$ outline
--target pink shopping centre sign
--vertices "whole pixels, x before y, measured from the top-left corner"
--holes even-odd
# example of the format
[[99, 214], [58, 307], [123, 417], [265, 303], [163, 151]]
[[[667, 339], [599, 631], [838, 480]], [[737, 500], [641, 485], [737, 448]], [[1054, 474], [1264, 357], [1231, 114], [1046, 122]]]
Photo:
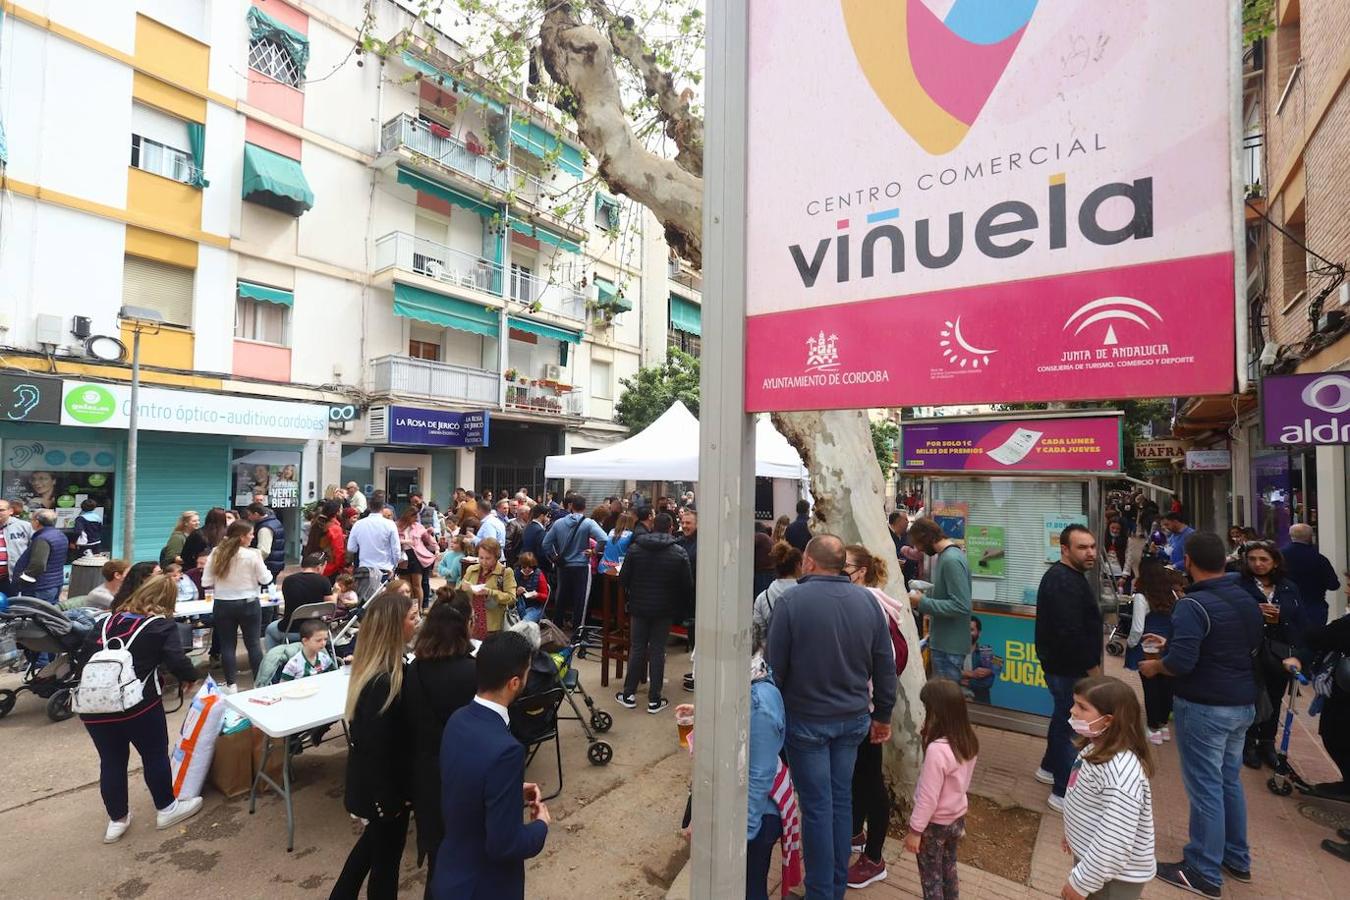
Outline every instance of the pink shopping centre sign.
[[1226, 0], [1125, 0], [1088, 6], [1068, 0], [838, 0], [796, 5], [789, 16], [767, 0], [751, 0], [748, 212], [747, 407], [753, 411], [1167, 396], [1229, 392], [1234, 378], [1234, 233], [1237, 210], [1231, 158], [1232, 15]]

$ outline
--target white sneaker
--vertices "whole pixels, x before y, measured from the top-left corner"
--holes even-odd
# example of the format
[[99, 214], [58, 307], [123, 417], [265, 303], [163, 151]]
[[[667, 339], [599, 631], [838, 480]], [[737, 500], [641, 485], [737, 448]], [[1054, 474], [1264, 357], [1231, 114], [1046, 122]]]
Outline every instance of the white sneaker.
[[1052, 810], [1062, 815], [1064, 806], [1064, 798], [1052, 793], [1047, 800], [1047, 806]]
[[121, 839], [129, 827], [131, 819], [130, 812], [122, 821], [110, 820], [105, 831], [103, 842], [109, 844], [114, 843]]
[[219, 693], [227, 695], [232, 695], [237, 692], [237, 688], [236, 684], [224, 684], [219, 686]]
[[163, 810], [157, 812], [157, 828], [161, 830], [166, 829], [193, 816], [199, 812], [203, 802], [201, 796], [187, 799], [176, 800], [174, 804]]
[[1164, 741], [1170, 741], [1172, 739], [1169, 726], [1165, 726], [1159, 730]]
[[1042, 768], [1038, 768], [1034, 775], [1035, 780], [1041, 783], [1049, 785], [1053, 785], [1054, 781], [1054, 777], [1052, 773]]
[[1160, 745], [1164, 742], [1164, 736], [1162, 730], [1155, 731], [1146, 729], [1147, 739], [1151, 744]]

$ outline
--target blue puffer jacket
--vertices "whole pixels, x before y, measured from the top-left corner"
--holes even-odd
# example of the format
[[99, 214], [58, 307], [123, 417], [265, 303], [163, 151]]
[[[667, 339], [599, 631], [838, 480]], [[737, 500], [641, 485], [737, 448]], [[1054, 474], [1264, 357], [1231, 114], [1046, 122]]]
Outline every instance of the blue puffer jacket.
[[[27, 575], [35, 580], [31, 582], [24, 578], [18, 580], [24, 594], [58, 588], [64, 584], [64, 567], [67, 561], [69, 543], [64, 533], [55, 527], [45, 527], [34, 533], [31, 542], [11, 571], [23, 575]], [[39, 545], [43, 545], [46, 552], [46, 565], [40, 572], [26, 572], [36, 552], [41, 560]]]

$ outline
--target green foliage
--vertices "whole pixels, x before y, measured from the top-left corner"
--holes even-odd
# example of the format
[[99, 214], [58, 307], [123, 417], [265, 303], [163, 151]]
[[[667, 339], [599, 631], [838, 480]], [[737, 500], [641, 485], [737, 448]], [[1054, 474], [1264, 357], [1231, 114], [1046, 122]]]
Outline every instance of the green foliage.
[[870, 421], [871, 435], [875, 453], [882, 473], [883, 480], [889, 480], [896, 467], [895, 451], [900, 435], [898, 426], [890, 420], [878, 421]]
[[620, 379], [622, 392], [615, 406], [615, 420], [629, 429], [631, 435], [644, 429], [659, 417], [678, 399], [697, 417], [699, 413], [700, 391], [700, 363], [697, 358], [675, 349], [669, 349], [666, 361], [660, 365], [641, 368], [633, 377]]
[[1275, 19], [1274, 15], [1276, 0], [1243, 0], [1242, 9], [1243, 42], [1245, 46], [1249, 46], [1272, 33], [1275, 28]]

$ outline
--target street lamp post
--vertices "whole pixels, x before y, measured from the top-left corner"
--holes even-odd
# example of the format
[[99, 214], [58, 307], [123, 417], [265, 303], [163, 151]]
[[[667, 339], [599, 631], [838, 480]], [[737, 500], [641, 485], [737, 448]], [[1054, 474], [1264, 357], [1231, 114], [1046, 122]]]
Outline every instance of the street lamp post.
[[123, 518], [123, 547], [125, 558], [134, 558], [135, 514], [137, 490], [138, 423], [140, 376], [140, 349], [142, 333], [148, 330], [153, 334], [158, 333], [159, 327], [164, 321], [162, 314], [152, 309], [139, 307], [123, 306], [119, 311], [119, 318], [130, 326], [133, 332], [132, 353], [132, 374], [130, 392], [130, 407], [128, 415], [128, 434], [126, 472], [127, 483], [123, 492], [124, 501]]

